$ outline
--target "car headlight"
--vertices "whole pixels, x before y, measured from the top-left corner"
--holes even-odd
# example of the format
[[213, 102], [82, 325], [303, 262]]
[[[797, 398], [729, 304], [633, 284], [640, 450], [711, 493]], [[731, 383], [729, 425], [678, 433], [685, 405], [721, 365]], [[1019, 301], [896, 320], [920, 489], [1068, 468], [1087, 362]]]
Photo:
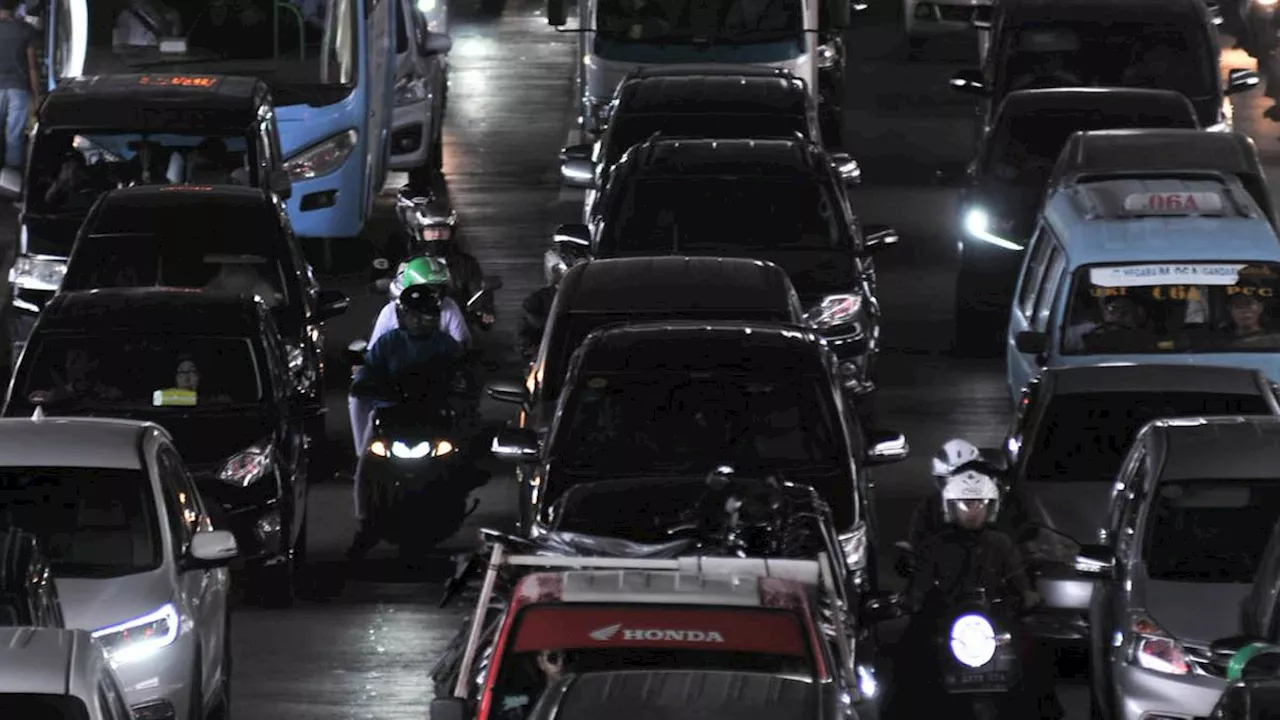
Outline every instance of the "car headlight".
[[1144, 669], [1175, 675], [1187, 675], [1190, 671], [1190, 663], [1185, 649], [1170, 635], [1145, 613], [1139, 611], [1132, 614], [1130, 621], [1130, 630], [1133, 636], [1131, 661]]
[[820, 44], [817, 48], [817, 64], [819, 68], [830, 68], [837, 64], [838, 55], [833, 45], [829, 44]]
[[995, 246], [1014, 251], [1020, 251], [1024, 249], [1022, 245], [1002, 237], [1012, 229], [1012, 221], [997, 222], [984, 210], [980, 208], [970, 208], [964, 218], [964, 229], [969, 236]]
[[271, 445], [265, 441], [235, 454], [228, 459], [220, 470], [218, 476], [221, 481], [229, 485], [245, 488], [259, 481], [271, 467]]
[[341, 167], [356, 147], [358, 136], [356, 130], [352, 129], [330, 137], [295, 154], [284, 163], [284, 169], [289, 173], [291, 180], [305, 180], [324, 176], [333, 173]]
[[988, 619], [979, 614], [967, 614], [956, 619], [950, 630], [950, 647], [953, 655], [957, 661], [971, 668], [979, 668], [990, 662], [995, 655], [997, 640], [994, 628]]
[[397, 81], [394, 90], [394, 107], [401, 107], [423, 102], [427, 97], [426, 78], [418, 77], [410, 77], [406, 76]]
[[179, 618], [175, 605], [167, 603], [153, 611], [133, 619], [92, 632], [92, 637], [97, 640], [113, 665], [120, 665], [144, 659], [173, 643], [179, 634]]
[[848, 324], [860, 318], [863, 302], [861, 295], [851, 294], [840, 294], [825, 296], [820, 303], [808, 313], [809, 320], [816, 328], [823, 329]]
[[9, 273], [9, 281], [11, 285], [23, 289], [50, 291], [57, 291], [65, 276], [67, 265], [64, 259], [33, 256], [19, 255]]
[[427, 457], [442, 457], [450, 454], [455, 451], [455, 446], [449, 441], [445, 440], [433, 441], [423, 441], [411, 445], [402, 441], [393, 441], [389, 443], [381, 439], [376, 439], [369, 443], [368, 451], [375, 456], [383, 458], [394, 457], [401, 459], [421, 459]]

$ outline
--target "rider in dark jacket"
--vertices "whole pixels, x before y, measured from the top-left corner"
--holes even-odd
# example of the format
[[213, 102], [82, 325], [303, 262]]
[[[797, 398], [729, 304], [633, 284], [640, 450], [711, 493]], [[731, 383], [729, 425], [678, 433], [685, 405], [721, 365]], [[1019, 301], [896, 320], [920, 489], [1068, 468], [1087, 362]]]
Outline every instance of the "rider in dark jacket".
[[525, 361], [532, 362], [539, 349], [557, 291], [561, 281], [570, 267], [584, 261], [579, 259], [570, 265], [558, 258], [545, 267], [549, 284], [535, 291], [524, 299], [522, 306], [523, 311], [517, 333], [519, 350]]

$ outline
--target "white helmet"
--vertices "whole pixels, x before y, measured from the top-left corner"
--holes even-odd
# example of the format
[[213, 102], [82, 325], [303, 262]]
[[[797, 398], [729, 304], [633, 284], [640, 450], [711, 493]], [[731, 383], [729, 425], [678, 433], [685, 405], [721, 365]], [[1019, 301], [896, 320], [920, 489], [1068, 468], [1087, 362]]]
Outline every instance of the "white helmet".
[[955, 438], [947, 441], [934, 456], [932, 463], [932, 472], [935, 478], [946, 478], [962, 466], [975, 460], [981, 459], [981, 452], [979, 448], [964, 439]]
[[953, 504], [961, 502], [983, 502], [988, 503], [987, 523], [993, 522], [998, 513], [1000, 504], [1000, 490], [996, 481], [983, 467], [963, 467], [946, 479], [942, 492], [945, 519], [949, 522], [955, 522]]

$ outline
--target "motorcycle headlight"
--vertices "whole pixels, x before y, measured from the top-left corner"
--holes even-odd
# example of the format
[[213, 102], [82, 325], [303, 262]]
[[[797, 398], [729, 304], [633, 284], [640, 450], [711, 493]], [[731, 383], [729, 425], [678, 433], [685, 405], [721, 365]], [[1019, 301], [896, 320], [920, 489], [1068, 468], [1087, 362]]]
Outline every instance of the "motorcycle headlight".
[[422, 77], [406, 76], [397, 81], [394, 90], [394, 107], [401, 107], [423, 102], [427, 97], [426, 79]]
[[998, 221], [994, 219], [984, 210], [980, 208], [971, 208], [966, 213], [964, 219], [964, 229], [969, 236], [992, 245], [1013, 251], [1023, 251], [1024, 246], [1003, 237], [1012, 230], [1012, 221]]
[[245, 449], [229, 458], [220, 470], [218, 476], [221, 481], [229, 485], [246, 488], [259, 481], [271, 467], [271, 447], [269, 443], [264, 442]]
[[11, 285], [21, 289], [55, 291], [60, 287], [66, 273], [67, 263], [64, 259], [22, 255], [16, 259], [9, 273], [9, 281]]
[[352, 129], [330, 137], [295, 154], [284, 163], [284, 168], [289, 174], [292, 180], [307, 180], [331, 174], [340, 168], [356, 147], [358, 136], [356, 130]]
[[153, 611], [128, 621], [96, 630], [91, 634], [100, 644], [113, 665], [120, 665], [144, 659], [172, 644], [179, 634], [179, 618], [175, 605], [167, 603]]
[[957, 661], [971, 668], [979, 668], [990, 662], [995, 655], [997, 644], [995, 629], [987, 618], [978, 614], [968, 614], [955, 619], [950, 632], [950, 646], [953, 655]]
[[411, 444], [396, 440], [389, 443], [382, 439], [375, 439], [369, 444], [368, 451], [375, 456], [383, 458], [391, 457], [414, 460], [429, 457], [442, 457], [455, 452], [455, 446], [449, 440], [423, 441]]
[[808, 312], [808, 318], [817, 328], [822, 329], [839, 326], [853, 322], [859, 318], [862, 310], [863, 299], [860, 295], [850, 294], [840, 294], [824, 297], [820, 304]]

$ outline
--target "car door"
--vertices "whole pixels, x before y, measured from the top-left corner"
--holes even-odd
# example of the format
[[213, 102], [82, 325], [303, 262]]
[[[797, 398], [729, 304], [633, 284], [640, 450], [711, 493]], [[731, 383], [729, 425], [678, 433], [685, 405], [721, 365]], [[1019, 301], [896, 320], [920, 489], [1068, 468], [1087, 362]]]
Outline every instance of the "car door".
[[305, 520], [311, 449], [310, 439], [307, 434], [308, 398], [297, 388], [287, 364], [287, 353], [273, 321], [269, 315], [264, 317], [262, 347], [270, 380], [269, 391], [274, 405], [281, 477], [292, 500], [292, 507], [281, 516], [289, 518], [290, 540], [300, 538]]
[[1014, 395], [1030, 381], [1039, 365], [1035, 357], [1022, 353], [1017, 347], [1016, 339], [1020, 333], [1032, 330], [1052, 253], [1057, 243], [1043, 221], [1033, 239], [1022, 273], [1011, 312], [1006, 340], [1007, 350], [1007, 380], [1010, 390]]
[[366, 217], [371, 210], [373, 201], [385, 181], [389, 156], [389, 128], [393, 103], [393, 93], [395, 62], [393, 35], [395, 19], [394, 7], [396, 0], [363, 0], [367, 11], [365, 21], [366, 57], [368, 61], [368, 104], [366, 130], [366, 144], [368, 181], [368, 195], [366, 201]]

